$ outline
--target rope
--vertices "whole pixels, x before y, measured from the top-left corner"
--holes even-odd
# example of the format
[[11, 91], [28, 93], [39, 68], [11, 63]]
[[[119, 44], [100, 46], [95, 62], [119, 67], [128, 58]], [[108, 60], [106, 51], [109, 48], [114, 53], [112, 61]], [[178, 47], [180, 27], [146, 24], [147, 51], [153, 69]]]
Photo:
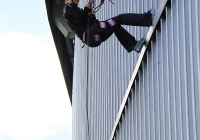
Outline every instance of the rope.
[[[93, 13], [95, 13], [100, 9], [104, 2], [104, 0], [101, 0], [100, 4], [96, 7], [93, 9]], [[111, 0], [108, 0], [113, 4], [115, 3]]]

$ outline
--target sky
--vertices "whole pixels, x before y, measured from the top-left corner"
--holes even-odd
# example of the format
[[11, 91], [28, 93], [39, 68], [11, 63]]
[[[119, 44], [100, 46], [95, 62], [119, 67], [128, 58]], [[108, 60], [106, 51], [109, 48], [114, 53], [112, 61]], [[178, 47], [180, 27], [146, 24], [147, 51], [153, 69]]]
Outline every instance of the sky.
[[47, 16], [45, 2], [44, 0], [36, 0], [32, 1], [22, 0], [8, 0], [6, 1], [0, 0], [0, 140], [72, 140], [72, 111], [64, 79], [52, 35], [48, 21]]

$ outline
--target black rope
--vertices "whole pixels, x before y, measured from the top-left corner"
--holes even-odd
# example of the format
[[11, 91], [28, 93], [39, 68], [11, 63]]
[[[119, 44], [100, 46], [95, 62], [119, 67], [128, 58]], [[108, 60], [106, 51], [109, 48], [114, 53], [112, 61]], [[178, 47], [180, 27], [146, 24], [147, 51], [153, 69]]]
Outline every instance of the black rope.
[[[98, 12], [98, 11], [104, 3], [104, 0], [101, 0], [100, 4], [96, 7], [93, 9], [94, 14], [95, 13]], [[108, 0], [113, 4], [115, 3], [111, 0]]]
[[[88, 56], [89, 52], [88, 47], [87, 49], [87, 75], [86, 90], [86, 110], [87, 116], [88, 130], [88, 140], [92, 139], [91, 138], [90, 133], [89, 118], [88, 109], [89, 107], [88, 100], [89, 94], [88, 96], [89, 92], [88, 90], [89, 76], [89, 71], [88, 73], [89, 69], [89, 57], [88, 59], [89, 55]], [[87, 28], [87, 32], [85, 34], [85, 39], [87, 39], [87, 46], [89, 43], [89, 12], [88, 14], [88, 19]], [[91, 7], [93, 3], [94, 4], [93, 2], [91, 5]]]

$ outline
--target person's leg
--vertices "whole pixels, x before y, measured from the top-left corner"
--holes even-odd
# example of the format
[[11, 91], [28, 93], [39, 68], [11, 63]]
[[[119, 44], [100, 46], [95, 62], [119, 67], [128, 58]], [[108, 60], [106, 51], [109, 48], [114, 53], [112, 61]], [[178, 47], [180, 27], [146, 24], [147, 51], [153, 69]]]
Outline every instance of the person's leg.
[[129, 51], [131, 47], [135, 45], [138, 42], [134, 39], [136, 38], [129, 33], [119, 24], [117, 20], [116, 21], [111, 19], [109, 19], [109, 20], [101, 22], [100, 23], [100, 24], [104, 24], [104, 28], [102, 28], [102, 42], [106, 41], [114, 32], [116, 36], [119, 41], [127, 51]]
[[114, 20], [119, 20], [118, 23], [122, 24], [120, 25], [125, 25], [140, 26], [144, 26], [148, 27], [151, 26], [152, 22], [151, 24], [153, 17], [154, 17], [156, 12], [156, 8], [154, 8], [150, 9], [147, 13], [142, 14], [130, 13], [121, 14], [115, 17], [114, 16]]
[[[103, 42], [109, 38], [114, 32], [119, 41], [129, 53], [131, 50], [135, 50], [137, 53], [139, 49], [140, 51], [140, 47], [142, 47], [142, 45], [141, 43], [145, 40], [143, 39], [139, 41], [136, 41], [134, 36], [133, 36], [124, 29], [121, 25], [125, 25], [140, 26], [145, 26], [149, 27], [151, 24], [151, 23], [153, 16], [151, 12], [149, 10], [147, 13], [141, 14], [127, 13], [129, 14], [121, 14], [108, 20], [101, 22], [102, 24], [102, 42]], [[137, 47], [134, 46], [136, 45]]]
[[118, 20], [118, 21], [121, 25], [125, 25], [138, 26], [142, 26], [149, 27], [151, 24], [152, 17], [150, 13], [138, 14], [131, 13], [127, 13], [125, 14], [121, 14], [113, 18], [114, 20]]

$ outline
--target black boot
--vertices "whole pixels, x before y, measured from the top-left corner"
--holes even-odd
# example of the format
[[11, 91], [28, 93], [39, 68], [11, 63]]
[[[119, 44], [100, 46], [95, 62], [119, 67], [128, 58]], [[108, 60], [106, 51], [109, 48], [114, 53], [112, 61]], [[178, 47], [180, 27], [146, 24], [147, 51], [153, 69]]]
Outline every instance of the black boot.
[[151, 16], [150, 24], [152, 27], [152, 21], [156, 13], [156, 8], [154, 8], [150, 9], [147, 13], [152, 15]]
[[133, 50], [137, 52], [138, 53], [140, 53], [141, 50], [145, 40], [144, 36], [143, 38], [138, 41], [137, 42], [134, 46], [129, 49], [128, 52], [131, 52]]

